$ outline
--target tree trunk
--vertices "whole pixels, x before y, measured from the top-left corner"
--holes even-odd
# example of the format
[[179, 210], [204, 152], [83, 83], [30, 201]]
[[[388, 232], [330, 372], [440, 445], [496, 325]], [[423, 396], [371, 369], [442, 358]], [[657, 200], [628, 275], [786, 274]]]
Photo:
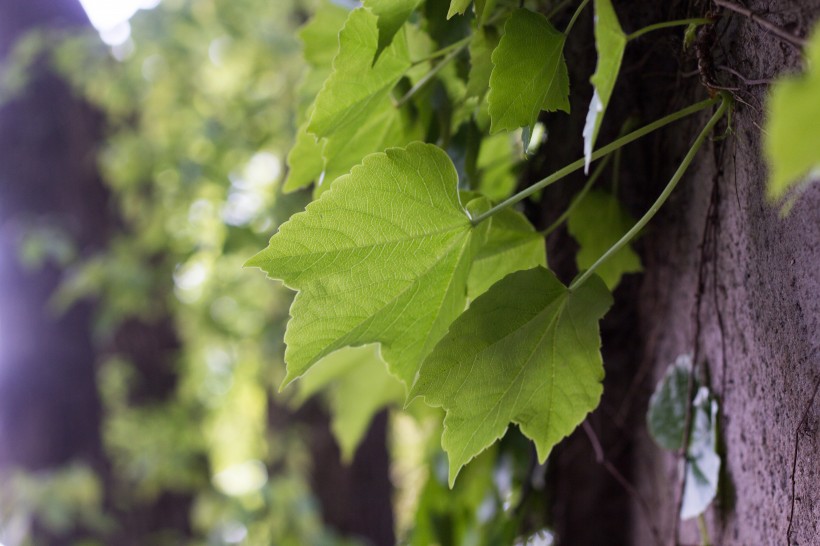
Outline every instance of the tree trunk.
[[[718, 497], [705, 516], [712, 545], [820, 544], [820, 303], [820, 184], [809, 187], [786, 218], [765, 197], [767, 170], [760, 151], [767, 85], [749, 85], [720, 66], [729, 66], [749, 80], [769, 79], [801, 67], [801, 52], [745, 17], [722, 10], [714, 44], [705, 44], [719, 83], [735, 88], [738, 101], [725, 139], [720, 139], [724, 123], [700, 152], [676, 191], [637, 243], [645, 270], [642, 277], [626, 278], [615, 293], [616, 304], [602, 325], [604, 360], [607, 374], [601, 407], [553, 455], [554, 518], [559, 544], [701, 544], [695, 520], [679, 523], [679, 537], [674, 537], [681, 479], [678, 458], [660, 448], [650, 439], [644, 422], [650, 393], [678, 354], [693, 354], [720, 403], [719, 429], [723, 466]], [[698, 68], [694, 52], [681, 54], [681, 29], [630, 43], [600, 142], [615, 139], [619, 122], [636, 113], [645, 123], [706, 96], [698, 74], [684, 74]], [[623, 151], [620, 197], [637, 218], [653, 203], [711, 113], [706, 112], [643, 140]], [[654, 22], [702, 15], [715, 5], [704, 0], [691, 5], [614, 2], [627, 33]], [[818, 0], [795, 2], [757, 0], [747, 6], [797, 36], [807, 36], [820, 14]], [[566, 281], [574, 275], [574, 243], [560, 231], [547, 242], [550, 263]], [[575, 61], [592, 39], [574, 31], [568, 44], [574, 90], [588, 88], [589, 65]], [[543, 208], [530, 212], [547, 224], [582, 182], [567, 180], [568, 191], [557, 187], [546, 193]], [[549, 115], [550, 134], [580, 134], [580, 119], [567, 129], [559, 116]], [[545, 154], [576, 158], [581, 150], [558, 153], [552, 143]], [[560, 165], [544, 165], [531, 175], [536, 180]], [[583, 100], [572, 111], [588, 107]], [[591, 17], [582, 25], [591, 29]]]
[[[767, 171], [760, 153], [766, 86], [749, 86], [730, 78], [741, 89], [737, 94], [748, 104], [738, 103], [728, 137], [706, 148], [643, 242], [646, 272], [641, 292], [642, 363], [649, 371], [642, 400], [678, 354], [697, 354], [696, 364], [706, 371], [713, 391], [719, 397], [723, 471], [718, 499], [707, 514], [708, 532], [714, 545], [820, 544], [820, 400], [815, 396], [820, 375], [820, 187], [814, 184], [801, 196], [787, 218], [780, 216], [778, 207], [767, 202], [765, 195]], [[749, 79], [766, 79], [800, 67], [800, 52], [744, 17], [734, 16], [716, 47], [726, 57], [721, 63], [741, 72]], [[671, 536], [680, 480], [675, 459], [658, 449], [644, 434], [638, 437], [634, 470], [664, 537]], [[806, 37], [820, 13], [820, 2], [751, 2], [749, 6], [779, 26]], [[699, 543], [694, 521], [681, 527], [682, 543]], [[637, 532], [634, 544], [649, 543], [638, 516], [632, 524]]]
[[[92, 309], [89, 304], [78, 305], [62, 317], [56, 317], [47, 304], [60, 280], [61, 271], [53, 262], [38, 270], [26, 269], [19, 260], [21, 238], [27, 228], [50, 221], [60, 225], [82, 253], [99, 248], [104, 242], [107, 195], [96, 172], [95, 147], [100, 137], [101, 117], [75, 99], [66, 84], [39, 64], [33, 71], [31, 83], [24, 95], [0, 107], [0, 275], [2, 339], [0, 346], [0, 466], [21, 466], [34, 469], [57, 465], [79, 456], [99, 461], [101, 455], [99, 433], [100, 409], [94, 381], [94, 351], [91, 338]], [[50, 28], [88, 24], [80, 6], [74, 2], [20, 1], [0, 0], [0, 59], [6, 58], [15, 42], [33, 28]]]

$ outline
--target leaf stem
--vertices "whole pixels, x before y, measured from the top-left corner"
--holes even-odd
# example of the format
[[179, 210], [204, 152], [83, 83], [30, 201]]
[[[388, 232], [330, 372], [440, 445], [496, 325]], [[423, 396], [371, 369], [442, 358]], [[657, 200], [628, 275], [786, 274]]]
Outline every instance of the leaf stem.
[[560, 0], [546, 15], [547, 19], [551, 19], [558, 13], [566, 7], [572, 0]]
[[569, 287], [570, 291], [575, 290], [587, 280], [601, 264], [627, 244], [639, 233], [661, 208], [684, 175], [700, 148], [712, 131], [717, 122], [723, 117], [729, 106], [730, 100], [724, 96], [718, 109], [713, 115], [696, 139], [667, 185], [651, 207], [625, 235], [611, 247], [588, 269], [571, 283]]
[[711, 546], [711, 541], [709, 536], [705, 518], [703, 514], [700, 514], [697, 519], [697, 522], [700, 535], [701, 546]]
[[412, 86], [410, 90], [395, 103], [396, 108], [400, 108], [405, 104], [439, 73], [438, 72], [442, 69], [451, 61], [466, 47], [469, 42], [462, 40], [458, 47], [453, 50], [421, 78], [416, 84]]
[[569, 35], [569, 34], [575, 23], [578, 18], [583, 10], [589, 2], [589, 0], [583, 0], [574, 13], [564, 32], [565, 35]]
[[560, 216], [548, 227], [539, 233], [546, 237], [556, 229], [569, 217], [572, 212], [583, 199], [607, 166], [612, 155], [607, 155], [596, 167], [585, 183], [583, 187], [574, 198], [570, 204]]
[[[593, 152], [591, 156], [592, 161], [599, 159], [620, 148], [644, 136], [673, 122], [715, 105], [720, 99], [712, 98], [696, 103], [653, 122], [632, 132]], [[471, 220], [473, 226], [477, 225], [501, 210], [516, 204], [539, 190], [556, 182], [585, 166], [585, 158], [581, 158], [557, 171], [514, 195]]]
[[653, 31], [678, 26], [711, 24], [714, 23], [714, 19], [708, 18], [691, 18], [685, 19], [675, 20], [652, 24], [642, 28], [628, 35], [626, 40], [631, 41]]
[[468, 45], [472, 40], [474, 35], [472, 34], [464, 38], [449, 45], [439, 49], [420, 59], [412, 61], [412, 66], [417, 66], [417, 65], [443, 56], [449, 53], [453, 50], [462, 48], [464, 45]]

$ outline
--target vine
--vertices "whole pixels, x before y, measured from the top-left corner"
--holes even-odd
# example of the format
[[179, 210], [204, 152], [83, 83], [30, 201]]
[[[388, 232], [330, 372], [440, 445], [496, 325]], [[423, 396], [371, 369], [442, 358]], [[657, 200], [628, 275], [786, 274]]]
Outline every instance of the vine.
[[[358, 397], [379, 397], [368, 407], [371, 414], [391, 402], [417, 407], [417, 396], [428, 406], [444, 410], [441, 444], [448, 455], [450, 488], [468, 463], [493, 447], [513, 423], [535, 444], [538, 462], [543, 464], [556, 444], [575, 429], [600, 402], [603, 374], [598, 323], [612, 303], [611, 294], [624, 274], [640, 270], [640, 259], [629, 245], [662, 208], [717, 125], [732, 110], [732, 96], [709, 85], [710, 97], [635, 129], [596, 149], [597, 138], [630, 42], [661, 29], [715, 25], [713, 16], [662, 21], [625, 34], [610, 0], [594, 0], [597, 65], [590, 80], [594, 89], [583, 132], [584, 156], [514, 194], [508, 180], [520, 154], [513, 143], [523, 138], [527, 148], [541, 112], [570, 112], [570, 88], [564, 45], [590, 0], [578, 2], [562, 33], [554, 25], [570, 2], [555, 3], [546, 16], [529, 4], [452, 0], [446, 18], [435, 1], [363, 1], [364, 5], [333, 21], [317, 16], [303, 31], [307, 49], [333, 49], [332, 66], [312, 62], [302, 88], [311, 98], [300, 113], [300, 137], [289, 156], [290, 175], [285, 187], [292, 191], [314, 183], [315, 200], [279, 228], [267, 248], [247, 262], [297, 291], [285, 337], [287, 374], [281, 388], [304, 376], [310, 382], [314, 367], [349, 371], [366, 361], [373, 382], [382, 359], [388, 373], [377, 381], [402, 387], [385, 398], [386, 389], [356, 388]], [[590, 190], [613, 154], [628, 144], [681, 119], [714, 109], [664, 190], [641, 218], [633, 222], [612, 194]], [[539, 233], [514, 207], [547, 187], [602, 159], [576, 198], [551, 226]], [[581, 245], [577, 259], [580, 274], [566, 287], [546, 266], [543, 238], [568, 219], [571, 233]], [[776, 166], [771, 196], [780, 199], [808, 169], [806, 157], [786, 175]], [[691, 431], [704, 437], [692, 459], [702, 456], [712, 465], [713, 428]], [[677, 403], [696, 405], [711, 428], [716, 406], [708, 395]], [[693, 518], [707, 507], [689, 503], [683, 513]], [[341, 438], [349, 455], [358, 438]], [[772, 157], [797, 151], [779, 149]], [[807, 92], [796, 83], [793, 93]]]
[[[569, 83], [563, 45], [588, 1], [580, 2], [562, 34], [543, 15], [525, 8], [502, 7], [482, 24], [488, 13], [477, 7], [471, 33], [449, 44], [435, 42], [422, 25], [408, 22], [417, 2], [406, 3], [404, 28], [385, 40], [385, 19], [393, 15], [375, 1], [351, 12], [341, 29], [332, 69], [312, 104], [304, 110], [303, 137], [290, 154], [291, 180], [308, 164], [324, 166], [295, 184], [285, 183], [290, 190], [360, 163], [332, 182], [332, 189], [282, 226], [268, 248], [249, 262], [298, 291], [286, 337], [288, 371], [283, 387], [345, 347], [378, 343], [389, 371], [405, 385], [411, 399], [418, 396], [446, 411], [442, 443], [450, 458], [450, 487], [463, 466], [493, 444], [513, 422], [535, 443], [542, 464], [555, 444], [574, 429], [599, 402], [603, 372], [597, 323], [611, 303], [610, 294], [622, 272], [607, 276], [607, 287], [593, 273], [629, 243], [663, 204], [730, 103], [725, 98], [654, 205], [567, 288], [547, 269], [540, 236], [512, 206], [555, 182], [655, 130], [717, 104], [717, 99], [704, 100], [631, 132], [593, 152], [592, 148], [615, 83], [626, 43], [648, 32], [669, 26], [710, 23], [701, 19], [656, 24], [626, 36], [609, 2], [597, 0], [595, 36], [600, 60], [592, 81], [596, 89], [584, 132], [585, 156], [493, 206], [481, 193], [486, 180], [474, 174], [465, 181], [447, 154], [434, 144], [411, 143], [421, 134], [450, 135], [466, 123], [479, 135], [534, 127], [539, 110], [569, 110]], [[433, 82], [441, 83], [453, 103], [450, 119], [431, 113], [424, 96]], [[451, 68], [465, 50], [470, 51], [469, 85], [461, 84]], [[304, 36], [337, 32], [319, 19], [305, 27]], [[344, 154], [363, 140], [368, 146], [354, 154]], [[330, 169], [342, 156], [344, 168]], [[473, 186], [478, 193], [457, 190]], [[343, 446], [356, 442], [341, 438]]]

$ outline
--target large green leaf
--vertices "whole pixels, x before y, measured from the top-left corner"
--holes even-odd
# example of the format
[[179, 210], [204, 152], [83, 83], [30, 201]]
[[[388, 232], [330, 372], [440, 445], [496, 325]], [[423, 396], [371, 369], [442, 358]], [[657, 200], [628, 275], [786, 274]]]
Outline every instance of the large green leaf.
[[540, 267], [510, 274], [473, 302], [468, 310], [452, 324], [449, 332], [424, 362], [410, 396], [424, 396], [427, 404], [443, 407], [446, 413], [442, 444], [449, 456], [451, 485], [463, 466], [502, 436], [510, 423], [517, 423], [524, 434], [535, 442], [539, 460], [543, 462], [555, 444], [572, 431], [599, 403], [604, 373], [599, 347], [598, 321], [611, 304], [611, 296], [602, 282], [594, 276], [572, 293], [546, 269]]
[[770, 168], [770, 174], [767, 189], [768, 197], [772, 200], [781, 200], [793, 189], [809, 182], [812, 178], [820, 179], [820, 98], [820, 28], [818, 26], [806, 49], [807, 71], [804, 75], [784, 77], [773, 85], [768, 103], [768, 112], [764, 135], [764, 149]]
[[546, 256], [543, 236], [536, 231], [523, 215], [511, 209], [504, 209], [493, 216], [486, 244], [482, 247], [475, 259], [468, 281], [468, 297], [474, 299], [485, 292], [494, 284], [513, 272], [541, 266], [546, 267]]
[[320, 137], [328, 137], [338, 132], [349, 133], [351, 128], [364, 123], [374, 110], [380, 108], [384, 100], [411, 64], [404, 34], [399, 32], [373, 65], [373, 59], [378, 48], [378, 17], [365, 8], [360, 8], [351, 12], [339, 36], [339, 52], [333, 62], [333, 70], [316, 99], [308, 127], [308, 131]]
[[396, 34], [408, 19], [413, 12], [423, 0], [364, 0], [363, 5], [371, 10], [378, 18], [378, 29], [379, 33], [378, 42], [378, 47], [374, 58], [374, 62], [377, 60], [386, 47], [388, 47]]
[[489, 107], [492, 133], [503, 130], [513, 130], [523, 126], [533, 127], [541, 110], [570, 112], [568, 69], [562, 53], [566, 36], [554, 28], [544, 16], [525, 9], [518, 9], [512, 13], [505, 26], [504, 34], [492, 55], [494, 67], [490, 78]]
[[595, 0], [595, 37], [598, 60], [595, 72], [590, 80], [594, 87], [594, 91], [583, 132], [584, 142], [585, 170], [589, 168], [594, 144], [597, 138], [603, 116], [611, 98], [615, 83], [619, 72], [627, 42], [627, 37], [623, 32], [614, 9], [610, 0]]
[[[282, 226], [267, 248], [248, 262], [299, 291], [291, 308], [291, 317], [285, 337], [287, 372], [283, 387], [306, 372], [319, 359], [342, 347], [381, 342], [382, 353], [392, 372], [409, 385], [422, 361], [465, 307], [467, 278], [473, 258], [486, 238], [487, 222], [473, 228], [459, 199], [456, 170], [447, 155], [434, 145], [415, 143], [369, 156], [348, 175], [337, 180], [330, 190]], [[487, 208], [486, 199], [477, 199], [469, 206]]]
[[[579, 270], [587, 269], [624, 235], [636, 222], [624, 209], [613, 195], [600, 191], [590, 191], [573, 209], [568, 220], [568, 231], [578, 243], [580, 247], [576, 257], [576, 263]], [[614, 290], [619, 283], [623, 274], [642, 271], [640, 258], [630, 245], [626, 245], [610, 257], [595, 271], [605, 282], [610, 290]]]
[[349, 347], [341, 349], [329, 355], [312, 367], [299, 383], [298, 399], [300, 403], [319, 392], [323, 391], [331, 409], [331, 429], [339, 445], [344, 461], [351, 461], [373, 418], [384, 407], [402, 402], [406, 393], [402, 384], [387, 372], [385, 364], [380, 357], [377, 345], [369, 345], [361, 347]]

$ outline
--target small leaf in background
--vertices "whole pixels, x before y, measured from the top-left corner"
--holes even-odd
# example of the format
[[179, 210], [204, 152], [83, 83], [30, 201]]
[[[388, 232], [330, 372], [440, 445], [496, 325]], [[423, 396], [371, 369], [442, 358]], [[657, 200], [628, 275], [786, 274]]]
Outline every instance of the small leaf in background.
[[691, 407], [691, 431], [687, 453], [686, 475], [680, 517], [685, 520], [698, 516], [704, 512], [717, 494], [718, 483], [721, 461], [717, 451], [717, 422], [718, 404], [706, 386], [700, 386], [692, 376], [692, 361], [690, 355], [681, 355], [668, 370], [651, 397], [647, 417], [648, 430], [656, 443], [663, 448], [672, 451], [681, 450], [685, 439], [685, 425], [690, 379], [696, 392]]
[[560, 110], [570, 113], [568, 69], [562, 53], [566, 36], [554, 28], [544, 16], [525, 9], [516, 9], [505, 24], [504, 34], [492, 55], [493, 68], [490, 79], [489, 106], [492, 133], [504, 130], [514, 130], [524, 126], [533, 127], [541, 110], [553, 111]]
[[332, 70], [332, 63], [339, 50], [339, 34], [346, 21], [350, 11], [337, 5], [329, 0], [323, 0], [321, 6], [307, 23], [301, 27], [298, 34], [303, 46], [303, 56], [308, 68], [299, 84], [300, 105], [298, 120], [301, 123], [307, 119], [310, 108], [315, 98]]
[[547, 135], [546, 126], [541, 122], [537, 122], [533, 128], [523, 127], [521, 131], [521, 145], [524, 155], [527, 157], [534, 155], [539, 150], [541, 146], [547, 139]]
[[394, 37], [422, 1], [423, 0], [364, 0], [363, 5], [371, 10], [378, 18], [378, 28], [379, 32], [378, 47], [374, 57], [373, 62], [377, 61], [382, 52], [390, 45]]
[[652, 437], [659, 446], [670, 451], [676, 451], [682, 448], [684, 437], [684, 426], [687, 394], [689, 387], [689, 378], [692, 372], [692, 361], [690, 355], [680, 355], [668, 370], [658, 385], [650, 400], [647, 418], [648, 429]]
[[493, 216], [486, 243], [475, 258], [468, 281], [468, 297], [472, 300], [485, 292], [493, 285], [511, 273], [539, 266], [546, 267], [546, 254], [543, 236], [539, 234], [522, 214], [511, 209], [505, 209]]
[[447, 19], [451, 18], [457, 14], [464, 14], [472, 2], [472, 0], [451, 0], [450, 6], [447, 15]]
[[349, 172], [351, 168], [361, 162], [366, 155], [393, 147], [401, 146], [422, 137], [420, 125], [413, 123], [405, 112], [394, 106], [388, 97], [384, 97], [370, 112], [369, 116], [359, 124], [350, 126], [346, 130], [326, 139], [323, 153], [325, 160], [325, 169], [321, 184], [317, 189], [317, 194], [327, 190], [337, 178]]
[[314, 136], [306, 132], [306, 124], [298, 129], [295, 142], [287, 156], [288, 172], [283, 187], [284, 193], [289, 193], [307, 186], [314, 182], [319, 180], [324, 170], [324, 164], [323, 153], [324, 143], [319, 143]]
[[524, 435], [535, 441], [539, 461], [545, 461], [553, 446], [572, 431], [599, 403], [604, 373], [601, 355], [598, 322], [612, 303], [611, 296], [601, 280], [594, 276], [572, 293], [547, 269], [540, 267], [510, 274], [477, 298], [452, 325], [448, 333], [424, 361], [409, 397], [423, 396], [427, 404], [446, 409], [442, 444], [449, 457], [451, 487], [462, 467], [504, 435], [510, 423], [517, 424]]
[[514, 169], [517, 162], [517, 157], [520, 153], [509, 133], [500, 133], [495, 135], [485, 137], [481, 140], [476, 165], [480, 173], [480, 182], [478, 188], [480, 192], [494, 202], [499, 202], [510, 196], [517, 186], [517, 178]]
[[[305, 139], [297, 140], [297, 149], [291, 153], [314, 154], [317, 147], [322, 147], [323, 167], [322, 185], [316, 189], [318, 194], [326, 190], [336, 178], [346, 173], [367, 155], [390, 147], [403, 145], [421, 136], [420, 129], [408, 119], [405, 113], [393, 105], [389, 93], [410, 65], [407, 41], [404, 32], [398, 33], [376, 63], [372, 63], [378, 47], [377, 17], [365, 8], [352, 11], [339, 36], [339, 52], [333, 61], [333, 71], [317, 96], [306, 131], [320, 137], [314, 146]], [[311, 156], [312, 164], [288, 177], [287, 189], [305, 186], [308, 179], [316, 180], [315, 170], [318, 166], [317, 157]]]
[[331, 68], [333, 60], [339, 49], [339, 34], [349, 16], [350, 11], [329, 0], [324, 0], [311, 19], [300, 29], [298, 34], [303, 46], [303, 55], [309, 66], [313, 68]]
[[378, 18], [364, 7], [351, 12], [339, 36], [339, 52], [333, 61], [333, 70], [316, 98], [308, 127], [308, 131], [320, 137], [327, 137], [339, 132], [350, 131], [352, 127], [362, 124], [379, 105], [381, 100], [388, 97], [389, 93], [411, 64], [405, 35], [400, 32], [394, 38], [391, 44], [381, 55], [375, 65], [372, 61], [378, 48]]
[[352, 460], [358, 446], [364, 437], [374, 416], [382, 409], [392, 404], [400, 404], [404, 399], [405, 391], [403, 385], [387, 372], [386, 366], [379, 354], [378, 345], [368, 345], [360, 347], [347, 347], [330, 354], [312, 367], [299, 383], [297, 402], [302, 403], [319, 392], [324, 392], [330, 407], [331, 419], [331, 429], [341, 450], [343, 460], [348, 463]]
[[[764, 149], [770, 170], [767, 193], [770, 200], [780, 201], [791, 191], [804, 185], [814, 179], [820, 179], [820, 94], [820, 27], [817, 27], [807, 46], [805, 53], [807, 70], [805, 74], [780, 78], [772, 87], [767, 107], [767, 120], [764, 132]], [[794, 200], [786, 202], [786, 210]]]
[[692, 429], [687, 456], [688, 461], [683, 498], [681, 509], [681, 518], [685, 520], [696, 517], [704, 512], [717, 494], [721, 461], [720, 457], [717, 451], [717, 425], [718, 403], [711, 397], [708, 387], [702, 386], [698, 390], [692, 406]]
[[[635, 221], [622, 207], [616, 198], [610, 194], [600, 191], [590, 191], [573, 209], [568, 220], [568, 231], [578, 243], [580, 248], [576, 256], [576, 263], [579, 271], [587, 269], [599, 258], [633, 226]], [[613, 255], [595, 271], [604, 281], [610, 290], [615, 290], [622, 276], [627, 273], [640, 272], [642, 268], [640, 258], [630, 245], [626, 245]]]
[[491, 57], [492, 53], [499, 44], [500, 38], [497, 30], [493, 27], [479, 27], [475, 32], [469, 45], [470, 61], [470, 69], [467, 87], [467, 97], [481, 97], [487, 92], [493, 67]]
[[[485, 241], [488, 221], [474, 228], [458, 196], [456, 170], [446, 153], [432, 144], [413, 143], [402, 149], [395, 148], [369, 156], [348, 175], [338, 179], [330, 190], [280, 227], [267, 248], [248, 261], [299, 292], [293, 304], [285, 336], [287, 372], [283, 387], [303, 374], [320, 359], [342, 347], [381, 342], [383, 356], [393, 373], [410, 385], [421, 362], [465, 307], [467, 279], [473, 258]], [[484, 209], [488, 206], [483, 197], [467, 205]]]
[[620, 68], [627, 42], [627, 38], [622, 30], [610, 0], [595, 0], [595, 38], [598, 60], [595, 72], [590, 80], [594, 87], [594, 91], [583, 131], [584, 142], [585, 172], [587, 172], [590, 164], [593, 149], [605, 111], [609, 103]]

